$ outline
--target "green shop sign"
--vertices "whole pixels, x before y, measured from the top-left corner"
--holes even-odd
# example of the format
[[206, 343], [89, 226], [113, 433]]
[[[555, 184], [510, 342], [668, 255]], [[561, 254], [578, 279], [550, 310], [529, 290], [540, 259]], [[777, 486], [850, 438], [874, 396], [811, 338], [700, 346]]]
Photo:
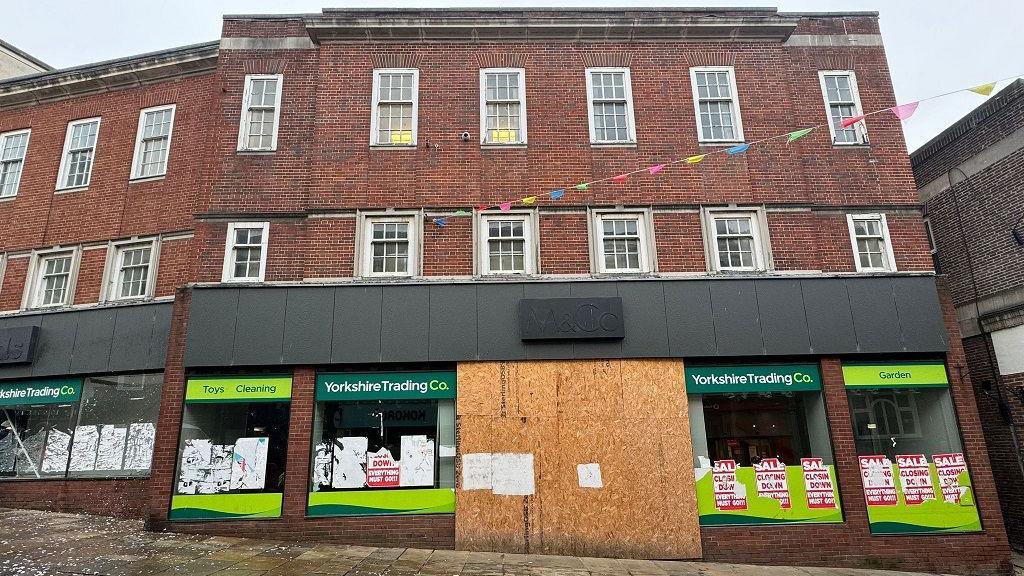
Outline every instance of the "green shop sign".
[[846, 387], [851, 388], [929, 387], [944, 387], [949, 385], [945, 364], [941, 362], [928, 361], [920, 362], [866, 364], [856, 363], [843, 365], [843, 374]]
[[192, 495], [173, 495], [169, 517], [172, 520], [209, 520], [232, 519], [271, 518], [281, 517], [283, 493], [247, 493]]
[[60, 404], [75, 403], [79, 401], [82, 387], [82, 379], [51, 379], [49, 380], [33, 380], [0, 385], [0, 406], [28, 405], [39, 404]]
[[456, 374], [453, 370], [444, 372], [348, 373], [327, 373], [318, 375], [316, 386], [316, 400], [321, 401], [382, 400], [438, 399], [453, 399], [456, 394]]
[[455, 510], [455, 491], [449, 488], [434, 489], [382, 490], [355, 490], [323, 492], [310, 492], [308, 499], [308, 516], [316, 516], [431, 514], [452, 514]]
[[741, 365], [685, 366], [686, 388], [687, 393], [777, 392], [782, 391], [816, 391], [821, 389], [821, 375], [817, 364], [788, 364], [786, 365]]
[[292, 378], [288, 376], [240, 376], [238, 377], [204, 377], [190, 378], [187, 383], [185, 401], [190, 402], [239, 402], [268, 401], [286, 401], [291, 398]]

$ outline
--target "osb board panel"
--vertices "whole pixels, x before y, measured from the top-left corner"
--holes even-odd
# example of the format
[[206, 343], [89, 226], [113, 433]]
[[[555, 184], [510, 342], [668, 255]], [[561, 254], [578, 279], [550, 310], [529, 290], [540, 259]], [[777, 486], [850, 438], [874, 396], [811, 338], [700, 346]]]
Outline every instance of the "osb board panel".
[[[533, 453], [536, 493], [530, 496], [498, 496], [486, 490], [462, 491], [460, 457], [457, 470], [456, 549], [643, 558], [700, 558], [701, 551], [682, 361], [676, 360], [620, 360], [491, 362], [459, 364], [458, 373], [459, 390], [457, 400], [459, 453]], [[579, 488], [576, 465], [600, 463], [603, 489]]]

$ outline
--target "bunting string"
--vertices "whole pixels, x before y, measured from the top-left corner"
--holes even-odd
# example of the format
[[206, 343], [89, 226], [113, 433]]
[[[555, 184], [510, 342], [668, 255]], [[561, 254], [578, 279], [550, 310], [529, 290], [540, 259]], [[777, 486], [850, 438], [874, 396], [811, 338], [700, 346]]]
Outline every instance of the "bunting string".
[[[645, 172], [652, 176], [659, 174], [667, 167], [682, 163], [687, 164], [697, 164], [702, 162], [709, 156], [723, 153], [729, 156], [743, 154], [753, 147], [760, 146], [778, 140], [785, 139], [787, 145], [807, 136], [817, 129], [830, 126], [828, 121], [815, 125], [775, 135], [755, 141], [739, 143], [733, 146], [656, 164], [628, 172], [580, 183], [570, 187], [558, 188], [545, 193], [531, 195], [515, 201], [507, 201], [493, 205], [483, 204], [476, 206], [477, 212], [498, 209], [503, 212], [511, 211], [513, 205], [520, 204], [526, 206], [534, 205], [539, 198], [548, 198], [552, 200], [561, 200], [565, 195], [568, 188], [578, 191], [587, 191], [594, 185], [608, 183], [620, 184], [626, 182], [630, 177]], [[963, 88], [876, 110], [842, 120], [838, 126], [842, 128], [848, 128], [878, 114], [890, 112], [900, 121], [908, 120], [917, 110], [921, 103], [963, 92], [970, 92], [987, 97], [991, 95], [998, 83], [1019, 78], [1024, 74], [1018, 74], [971, 87]], [[473, 213], [462, 208], [453, 212], [440, 215], [432, 220], [437, 227], [443, 227], [447, 224], [448, 218], [468, 216]]]

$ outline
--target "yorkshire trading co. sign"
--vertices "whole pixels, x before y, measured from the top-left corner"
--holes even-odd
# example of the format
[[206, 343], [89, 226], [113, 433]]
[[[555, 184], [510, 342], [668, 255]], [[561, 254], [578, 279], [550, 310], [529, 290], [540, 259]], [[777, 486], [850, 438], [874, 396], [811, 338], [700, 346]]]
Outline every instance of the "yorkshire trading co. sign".
[[13, 327], [0, 330], [0, 365], [31, 363], [37, 339], [39, 328], [35, 326]]
[[624, 337], [624, 328], [622, 302], [620, 297], [599, 297], [597, 298], [572, 298], [526, 299], [520, 300], [518, 314], [521, 340], [596, 339], [620, 339]]

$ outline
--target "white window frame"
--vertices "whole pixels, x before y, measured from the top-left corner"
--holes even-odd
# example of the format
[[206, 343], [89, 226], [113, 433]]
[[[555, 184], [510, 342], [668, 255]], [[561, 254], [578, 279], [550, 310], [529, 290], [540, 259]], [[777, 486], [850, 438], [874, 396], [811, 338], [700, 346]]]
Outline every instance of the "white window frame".
[[[358, 267], [356, 271], [357, 276], [367, 278], [404, 278], [420, 276], [420, 265], [422, 261], [422, 248], [423, 222], [421, 212], [404, 212], [370, 213], [363, 213], [359, 215], [357, 234], [357, 257]], [[373, 272], [372, 235], [373, 223], [407, 223], [409, 227], [409, 233], [408, 264], [406, 272]]]
[[[22, 309], [41, 309], [67, 307], [73, 305], [81, 257], [81, 246], [68, 247], [59, 246], [51, 248], [32, 251], [22, 301]], [[47, 258], [66, 255], [71, 256], [71, 265], [64, 300], [58, 303], [44, 305], [40, 304], [42, 292], [42, 274], [45, 269], [42, 264]]]
[[866, 122], [860, 121], [852, 125], [857, 135], [857, 140], [853, 142], [837, 142], [835, 128], [831, 114], [831, 103], [828, 98], [825, 81], [826, 76], [849, 76], [854, 106], [854, 117], [863, 114], [856, 75], [853, 70], [821, 70], [819, 74], [819, 81], [825, 110], [826, 122], [829, 128], [832, 143], [836, 146], [854, 146], [863, 145], [868, 142], [867, 137]]
[[[16, 198], [19, 190], [27, 161], [27, 155], [31, 138], [31, 129], [21, 129], [2, 133], [0, 133], [0, 155], [3, 152], [5, 139], [26, 134], [25, 150], [24, 154], [21, 158], [21, 167], [19, 172], [18, 183], [14, 188], [14, 193], [5, 196], [0, 195], [0, 200], [7, 200]], [[2, 161], [0, 161], [0, 166], [2, 166]], [[0, 194], [2, 194], [2, 190], [0, 190]]]
[[[418, 140], [418, 96], [419, 70], [415, 68], [382, 68], [373, 70], [371, 98], [371, 109], [370, 146], [376, 148], [416, 148]], [[412, 73], [412, 138], [410, 143], [378, 143], [377, 139], [379, 118], [378, 108], [379, 104], [379, 86], [380, 76], [384, 74], [405, 74]]]
[[[656, 272], [656, 266], [654, 230], [651, 211], [647, 209], [593, 209], [588, 220], [592, 267], [592, 271], [599, 274], [644, 274]], [[637, 228], [639, 239], [639, 268], [626, 270], [620, 269], [609, 270], [605, 267], [603, 245], [603, 223], [604, 219], [635, 219], [638, 223]]]
[[[703, 213], [702, 223], [706, 254], [707, 270], [714, 273], [733, 273], [760, 272], [770, 270], [773, 266], [767, 222], [765, 211], [760, 208], [747, 208], [729, 207], [731, 208], [705, 209]], [[751, 222], [751, 234], [753, 238], [753, 251], [754, 265], [750, 267], [733, 267], [723, 268], [720, 263], [719, 256], [717, 231], [715, 220], [725, 218], [749, 218]]]
[[[225, 246], [222, 276], [222, 282], [229, 283], [247, 283], [264, 282], [266, 266], [268, 259], [268, 251], [270, 223], [265, 221], [233, 222], [228, 224]], [[262, 228], [261, 243], [261, 258], [258, 278], [247, 277], [237, 279], [234, 275], [234, 265], [235, 231], [239, 228]]]
[[[482, 276], [527, 276], [536, 274], [539, 268], [538, 215], [536, 210], [516, 210], [503, 212], [476, 212], [477, 262], [477, 273]], [[523, 272], [495, 271], [490, 270], [490, 254], [489, 222], [494, 220], [518, 220], [523, 222], [524, 250], [524, 268]]]
[[8, 255], [4, 253], [0, 253], [0, 292], [2, 292], [3, 288], [6, 270]]
[[[695, 115], [698, 143], [727, 144], [745, 142], [738, 90], [735, 72], [735, 68], [731, 66], [708, 66], [706, 67], [694, 67], [689, 69], [692, 96]], [[700, 99], [698, 94], [697, 75], [699, 73], [712, 73], [727, 72], [729, 78], [731, 94], [730, 100], [733, 108], [735, 138], [729, 139], [704, 138], [700, 116]]]
[[[139, 120], [138, 125], [131, 171], [131, 180], [143, 180], [165, 176], [169, 165], [170, 156], [176, 112], [176, 104], [171, 104], [147, 108], [140, 110]], [[171, 114], [164, 161], [164, 171], [159, 173], [143, 176], [139, 174], [142, 160], [142, 149], [145, 118], [148, 113], [162, 112], [166, 110], [170, 110]]]
[[[93, 117], [68, 122], [55, 190], [60, 191], [79, 190], [88, 188], [91, 182], [91, 175], [95, 167], [98, 154], [98, 146], [100, 139], [101, 121], [102, 117]], [[69, 167], [69, 151], [74, 127], [79, 125], [93, 123], [97, 123], [96, 139], [92, 148], [92, 158], [85, 182], [83, 184], [72, 186], [65, 186], [66, 178]]]
[[[273, 152], [277, 150], [278, 136], [280, 132], [280, 120], [283, 89], [283, 74], [254, 74], [245, 76], [241, 107], [238, 136], [237, 151], [242, 152]], [[248, 148], [248, 131], [247, 120], [251, 91], [254, 80], [269, 80], [276, 79], [278, 88], [275, 99], [274, 110], [274, 127], [270, 148]]]
[[[480, 141], [482, 146], [492, 146], [497, 147], [523, 145], [527, 144], [527, 122], [526, 91], [525, 68], [485, 68], [480, 70]], [[487, 128], [486, 123], [487, 117], [486, 78], [488, 74], [513, 74], [519, 74], [519, 92], [518, 101], [520, 108], [520, 139], [514, 142], [488, 142], [487, 137]], [[502, 102], [511, 102], [510, 99]]]
[[938, 252], [937, 244], [934, 236], [933, 229], [931, 223], [930, 218], [926, 217], [923, 219], [926, 235], [927, 240], [930, 252], [934, 257]]
[[[586, 95], [588, 110], [588, 120], [591, 146], [635, 145], [637, 141], [636, 134], [636, 126], [631, 85], [631, 72], [629, 67], [593, 67], [585, 69]], [[605, 140], [597, 141], [596, 136], [596, 128], [594, 122], [594, 105], [592, 73], [624, 73], [623, 82], [627, 121], [627, 140], [621, 140], [611, 141]]]
[[[100, 302], [127, 301], [146, 300], [154, 297], [159, 259], [160, 244], [157, 238], [133, 238], [128, 240], [114, 241], [108, 243], [106, 260], [100, 298]], [[146, 289], [142, 295], [123, 297], [120, 294], [121, 272], [123, 255], [126, 250], [150, 247], [150, 260], [148, 268]]]
[[[855, 213], [853, 214], [847, 214], [848, 229], [855, 266], [857, 272], [895, 272], [897, 271], [891, 239], [888, 228], [886, 215], [881, 213]], [[865, 267], [861, 265], [857, 245], [857, 236], [855, 235], [854, 222], [857, 220], [880, 220], [880, 224], [883, 242], [883, 257], [885, 261], [882, 267]]]

